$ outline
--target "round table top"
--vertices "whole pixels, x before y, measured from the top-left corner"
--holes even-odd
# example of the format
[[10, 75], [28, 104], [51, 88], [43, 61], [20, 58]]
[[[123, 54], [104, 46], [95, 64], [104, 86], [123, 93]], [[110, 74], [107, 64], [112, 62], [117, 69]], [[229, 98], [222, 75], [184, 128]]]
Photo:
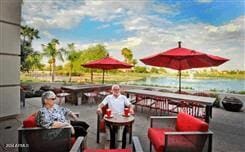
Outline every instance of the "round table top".
[[58, 92], [57, 97], [64, 97], [70, 95], [70, 93], [59, 93]]
[[108, 118], [106, 114], [104, 117], [105, 122], [112, 124], [120, 125], [124, 125], [129, 124], [134, 122], [135, 117], [133, 115], [125, 116], [121, 114], [112, 114], [112, 117]]

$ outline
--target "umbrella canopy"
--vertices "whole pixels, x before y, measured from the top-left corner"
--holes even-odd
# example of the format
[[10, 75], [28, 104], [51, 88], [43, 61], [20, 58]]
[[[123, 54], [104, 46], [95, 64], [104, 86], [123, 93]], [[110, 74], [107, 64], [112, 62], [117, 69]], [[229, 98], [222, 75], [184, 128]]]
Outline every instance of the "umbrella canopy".
[[81, 66], [89, 68], [102, 69], [103, 71], [103, 76], [102, 83], [104, 83], [104, 70], [121, 69], [129, 68], [133, 67], [133, 66], [126, 63], [120, 61], [114, 58], [107, 56], [107, 57], [97, 60], [89, 62], [90, 63], [84, 64]]
[[217, 66], [222, 64], [229, 60], [224, 58], [196, 51], [181, 47], [181, 42], [179, 42], [179, 46], [176, 48], [171, 49], [152, 56], [141, 59], [140, 60], [145, 64], [154, 66], [171, 68], [172, 69], [179, 70], [179, 92], [181, 92], [181, 70], [183, 70], [195, 68], [199, 68]]

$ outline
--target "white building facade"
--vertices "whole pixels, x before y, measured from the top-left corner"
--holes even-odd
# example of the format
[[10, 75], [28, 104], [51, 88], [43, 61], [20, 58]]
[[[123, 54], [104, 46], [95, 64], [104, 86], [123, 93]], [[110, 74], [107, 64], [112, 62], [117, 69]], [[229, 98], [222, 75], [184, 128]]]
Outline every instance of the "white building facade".
[[20, 30], [21, 14], [21, 10], [22, 0], [0, 0], [0, 119], [10, 117], [17, 116], [20, 112]]

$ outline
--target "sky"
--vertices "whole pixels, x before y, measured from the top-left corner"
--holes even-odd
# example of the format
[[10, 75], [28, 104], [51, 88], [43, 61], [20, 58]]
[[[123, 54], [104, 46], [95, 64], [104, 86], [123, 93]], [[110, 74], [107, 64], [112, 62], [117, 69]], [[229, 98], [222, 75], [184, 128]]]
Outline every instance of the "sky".
[[[24, 0], [22, 8], [22, 25], [27, 25], [38, 29], [40, 33], [41, 38], [33, 42], [33, 46], [35, 50], [41, 50], [41, 44], [47, 44], [53, 38], [59, 39], [60, 43], [60, 47], [64, 47], [69, 43], [75, 43], [76, 49], [84, 49], [92, 45], [101, 44], [105, 45], [110, 55], [122, 61], [121, 49], [126, 47], [132, 50], [135, 58], [139, 59], [177, 47], [177, 42], [181, 41], [183, 47], [219, 56], [230, 59], [230, 60], [217, 68], [221, 70], [245, 70], [245, 2], [241, 0], [188, 0], [184, 1], [178, 0], [106, 0], [103, 1], [99, 0]], [[142, 65], [139, 60], [139, 65]]]

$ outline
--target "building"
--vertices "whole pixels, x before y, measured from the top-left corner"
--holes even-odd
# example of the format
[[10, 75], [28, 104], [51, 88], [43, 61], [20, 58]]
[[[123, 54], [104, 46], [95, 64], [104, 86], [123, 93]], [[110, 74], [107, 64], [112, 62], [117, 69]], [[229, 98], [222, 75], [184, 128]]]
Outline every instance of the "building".
[[11, 117], [16, 115], [20, 113], [20, 32], [21, 12], [21, 8], [22, 0], [0, 0], [0, 119]]

